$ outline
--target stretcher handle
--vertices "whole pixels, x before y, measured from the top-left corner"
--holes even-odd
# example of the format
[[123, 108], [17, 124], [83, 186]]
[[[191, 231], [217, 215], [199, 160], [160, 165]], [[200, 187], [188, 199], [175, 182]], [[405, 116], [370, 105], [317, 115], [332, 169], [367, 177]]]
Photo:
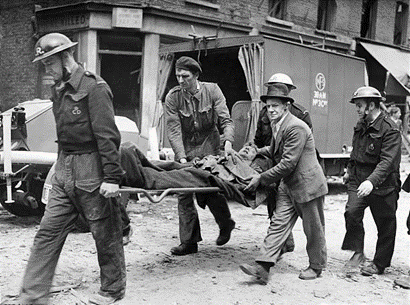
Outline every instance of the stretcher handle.
[[[204, 193], [217, 192], [221, 190], [217, 187], [199, 187], [195, 188], [170, 188], [163, 190], [148, 190], [140, 188], [122, 188], [118, 191], [121, 193], [126, 193], [130, 194], [139, 193], [143, 193], [152, 203], [156, 203], [160, 202], [163, 198], [169, 194], [182, 193]], [[151, 195], [154, 194], [160, 194], [160, 196], [156, 199]]]

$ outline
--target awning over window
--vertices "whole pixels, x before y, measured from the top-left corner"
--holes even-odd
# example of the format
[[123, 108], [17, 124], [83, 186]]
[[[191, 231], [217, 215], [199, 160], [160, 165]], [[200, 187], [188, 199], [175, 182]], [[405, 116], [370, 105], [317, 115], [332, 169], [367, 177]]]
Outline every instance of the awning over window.
[[363, 42], [360, 42], [364, 49], [387, 70], [387, 74], [385, 90], [387, 95], [410, 95], [410, 52], [382, 45]]

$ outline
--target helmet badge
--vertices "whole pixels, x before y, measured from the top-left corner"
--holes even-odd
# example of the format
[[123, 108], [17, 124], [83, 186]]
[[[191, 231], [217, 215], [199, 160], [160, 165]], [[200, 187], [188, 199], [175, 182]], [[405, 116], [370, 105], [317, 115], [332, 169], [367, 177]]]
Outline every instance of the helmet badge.
[[38, 56], [41, 55], [45, 53], [44, 49], [43, 51], [41, 47], [37, 47], [36, 50], [36, 54], [34, 55]]

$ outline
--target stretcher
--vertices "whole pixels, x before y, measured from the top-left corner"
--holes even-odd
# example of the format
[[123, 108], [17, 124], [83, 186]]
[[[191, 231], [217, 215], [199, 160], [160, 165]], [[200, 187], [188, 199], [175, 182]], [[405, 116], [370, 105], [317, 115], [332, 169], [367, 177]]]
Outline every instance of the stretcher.
[[171, 194], [186, 193], [208, 193], [217, 192], [221, 190], [217, 187], [208, 187], [186, 188], [170, 188], [162, 190], [148, 190], [141, 188], [124, 187], [119, 190], [120, 194], [127, 194], [125, 195], [134, 194], [142, 194], [146, 196], [150, 202], [154, 203], [158, 203], [164, 199], [167, 196]]
[[[57, 158], [57, 153], [53, 152], [44, 152], [29, 150], [13, 150], [11, 132], [14, 127], [13, 122], [18, 121], [13, 113], [6, 113], [1, 115], [1, 121], [3, 129], [3, 151], [0, 151], [0, 162], [4, 167], [4, 171], [0, 174], [6, 183], [4, 183], [1, 203], [5, 208], [14, 214], [21, 216], [31, 215], [34, 211], [39, 215], [43, 214], [45, 206], [48, 202], [51, 187], [51, 178], [54, 173], [54, 165]], [[143, 176], [137, 169], [135, 173], [140, 173], [142, 178], [147, 176], [152, 183], [146, 187], [142, 185], [124, 184], [120, 191], [123, 201], [131, 194], [142, 194], [153, 203], [157, 203], [163, 200], [167, 196], [171, 194], [206, 193], [222, 192], [226, 195], [228, 187], [218, 180], [212, 179], [212, 184], [203, 185], [209, 180], [203, 174], [196, 178], [199, 184], [193, 183], [187, 185], [186, 181], [191, 181], [185, 179], [195, 178], [195, 173], [186, 173], [182, 176], [165, 177], [162, 173], [155, 174], [148, 170]], [[131, 159], [128, 160], [133, 167], [128, 172], [132, 173], [134, 168], [144, 171], [144, 166], [141, 165], [139, 157], [145, 154], [138, 149], [137, 145], [127, 146]], [[30, 174], [33, 178], [34, 183], [28, 183], [21, 188], [24, 192], [20, 191], [20, 181]], [[42, 174], [40, 183], [35, 184], [39, 179], [39, 173]], [[153, 184], [157, 185], [159, 189], [153, 189]], [[231, 194], [236, 192], [231, 190]], [[242, 197], [238, 196], [240, 201]], [[161, 183], [156, 183], [161, 180]]]

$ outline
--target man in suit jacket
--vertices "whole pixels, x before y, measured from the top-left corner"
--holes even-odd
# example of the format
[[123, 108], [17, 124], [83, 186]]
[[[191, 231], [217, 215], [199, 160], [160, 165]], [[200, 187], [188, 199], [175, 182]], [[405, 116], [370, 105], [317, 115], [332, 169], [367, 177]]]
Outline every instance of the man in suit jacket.
[[267, 104], [268, 110], [272, 123], [273, 135], [270, 147], [262, 148], [260, 152], [269, 154], [276, 165], [259, 175], [255, 175], [245, 190], [254, 191], [259, 185], [266, 186], [274, 184], [279, 184], [276, 201], [277, 206], [270, 220], [270, 225], [259, 255], [256, 259], [256, 263], [251, 265], [246, 264], [239, 266], [246, 273], [267, 282], [270, 268], [275, 264], [279, 256], [280, 252], [298, 217], [301, 216], [303, 223], [303, 227], [307, 240], [306, 248], [309, 258], [309, 267], [300, 273], [299, 278], [304, 279], [314, 279], [318, 277], [326, 266], [327, 256], [324, 225], [324, 215], [323, 210], [324, 196], [328, 191], [326, 179], [316, 156], [313, 134], [307, 124], [290, 113], [288, 109], [288, 104], [293, 102], [292, 98], [288, 97], [288, 88], [281, 83], [270, 87], [267, 95], [261, 96], [261, 100]]

